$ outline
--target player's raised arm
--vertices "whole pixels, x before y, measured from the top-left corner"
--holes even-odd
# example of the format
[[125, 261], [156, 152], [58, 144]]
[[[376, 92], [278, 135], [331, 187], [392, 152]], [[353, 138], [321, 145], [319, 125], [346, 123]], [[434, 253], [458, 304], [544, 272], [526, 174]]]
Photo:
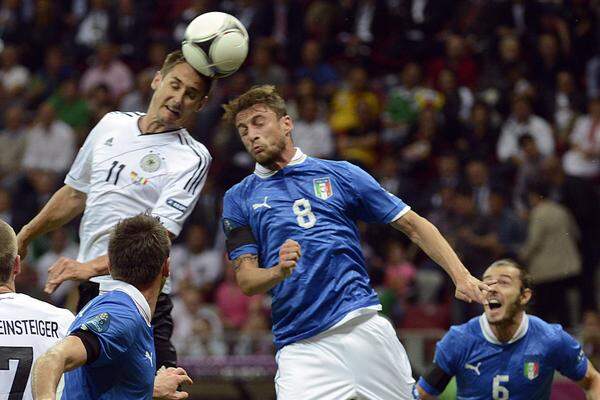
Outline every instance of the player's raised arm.
[[19, 253], [23, 259], [26, 254], [28, 243], [38, 236], [56, 229], [64, 225], [70, 221], [76, 216], [82, 213], [85, 207], [87, 197], [86, 193], [80, 191], [68, 185], [65, 185], [55, 193], [37, 215], [29, 223], [25, 225], [17, 235]]
[[48, 350], [45, 354], [38, 358], [33, 367], [32, 378], [32, 389], [34, 400], [52, 400], [56, 399], [56, 390], [62, 375], [66, 372], [72, 370], [85, 364], [87, 360], [87, 351], [81, 339], [75, 336], [69, 336]]
[[473, 277], [459, 259], [454, 251], [436, 227], [427, 220], [411, 210], [395, 220], [390, 224], [395, 228], [403, 232], [429, 256], [434, 261], [441, 266], [449, 275], [453, 281], [456, 287], [455, 295], [458, 299], [469, 302], [476, 301], [483, 304], [487, 304], [486, 294], [490, 289], [488, 285]]
[[244, 254], [233, 260], [236, 280], [243, 293], [249, 296], [266, 292], [292, 274], [301, 255], [300, 245], [294, 240], [288, 239], [282, 245], [279, 252], [279, 264], [270, 268], [260, 268], [258, 261], [258, 256], [251, 254]]

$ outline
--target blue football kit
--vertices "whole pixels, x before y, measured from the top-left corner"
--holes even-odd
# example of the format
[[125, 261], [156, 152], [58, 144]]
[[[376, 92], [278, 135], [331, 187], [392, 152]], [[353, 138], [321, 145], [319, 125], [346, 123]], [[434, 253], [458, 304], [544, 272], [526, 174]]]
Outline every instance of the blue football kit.
[[234, 260], [244, 254], [258, 255], [261, 268], [271, 268], [279, 263], [279, 248], [288, 238], [300, 243], [302, 253], [293, 274], [271, 289], [274, 342], [277, 348], [314, 336], [330, 328], [352, 311], [370, 307], [380, 307], [377, 294], [370, 286], [356, 221], [389, 224], [411, 209], [404, 202], [381, 187], [368, 173], [348, 162], [322, 160], [306, 156], [299, 149], [290, 163], [281, 170], [270, 171], [257, 164], [256, 171], [225, 193], [223, 208], [223, 227], [227, 237], [227, 248], [230, 259]]
[[[550, 398], [552, 382], [555, 371], [575, 381], [581, 380], [587, 372], [588, 361], [579, 343], [563, 330], [560, 325], [547, 323], [539, 318], [525, 314], [523, 320], [514, 337], [507, 343], [500, 343], [494, 335], [485, 315], [474, 318], [465, 324], [452, 327], [437, 345], [434, 360], [434, 369], [439, 368], [448, 378], [455, 375], [457, 384], [457, 395], [459, 400], [546, 400]], [[430, 395], [438, 395], [443, 389], [436, 381], [436, 374], [431, 373], [425, 377], [421, 377], [418, 383]]]
[[65, 386], [61, 400], [100, 399], [104, 400], [129, 399], [152, 399], [155, 371], [154, 341], [150, 322], [151, 318], [149, 305], [143, 296], [135, 287], [120, 281], [111, 281], [112, 290], [95, 298], [79, 313], [69, 329], [70, 335], [88, 331], [98, 339], [99, 351], [96, 359], [80, 367], [65, 374]]

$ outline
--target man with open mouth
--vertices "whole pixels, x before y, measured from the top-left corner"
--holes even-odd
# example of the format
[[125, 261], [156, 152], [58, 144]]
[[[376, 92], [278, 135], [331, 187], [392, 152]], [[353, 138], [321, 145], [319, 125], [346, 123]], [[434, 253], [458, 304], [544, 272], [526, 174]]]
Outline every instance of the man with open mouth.
[[550, 398], [553, 377], [556, 371], [576, 382], [586, 393], [588, 399], [600, 399], [600, 375], [585, 355], [580, 344], [557, 324], [551, 324], [524, 312], [532, 297], [531, 283], [526, 270], [513, 260], [505, 259], [492, 263], [484, 273], [482, 281], [492, 283], [488, 295], [488, 304], [484, 306], [484, 313], [462, 325], [452, 327], [437, 345], [433, 366], [419, 381], [417, 387], [421, 400], [433, 399], [443, 391], [452, 377], [456, 377], [458, 400], [492, 399], [497, 400], [519, 399], [528, 400], [546, 400]]

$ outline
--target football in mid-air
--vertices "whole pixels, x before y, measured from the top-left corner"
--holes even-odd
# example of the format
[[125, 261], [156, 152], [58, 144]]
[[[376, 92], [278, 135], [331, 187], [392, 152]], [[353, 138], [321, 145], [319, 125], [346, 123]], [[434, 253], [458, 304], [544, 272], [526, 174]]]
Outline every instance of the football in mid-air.
[[210, 12], [200, 15], [191, 21], [187, 27], [182, 45], [182, 51], [187, 62], [203, 75], [210, 77], [220, 78], [230, 75], [239, 69], [246, 58], [249, 47], [249, 36], [243, 24], [236, 18], [226, 13], [218, 12]]

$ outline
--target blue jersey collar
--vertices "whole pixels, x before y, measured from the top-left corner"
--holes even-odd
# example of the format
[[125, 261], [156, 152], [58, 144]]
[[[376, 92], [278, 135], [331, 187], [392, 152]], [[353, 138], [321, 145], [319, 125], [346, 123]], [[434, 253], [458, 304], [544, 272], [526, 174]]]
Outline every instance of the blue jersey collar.
[[[255, 169], [254, 173], [261, 178], [265, 179], [270, 177], [276, 174], [279, 170], [272, 170], [265, 167], [258, 163], [256, 163]], [[296, 152], [292, 159], [286, 166], [289, 166], [299, 164], [305, 161], [307, 157], [300, 149], [296, 147]]]
[[483, 313], [479, 318], [479, 323], [484, 337], [488, 342], [499, 345], [511, 344], [515, 342], [524, 337], [528, 330], [529, 322], [528, 314], [524, 313], [523, 318], [519, 327], [516, 331], [512, 338], [506, 343], [500, 342], [496, 337], [492, 330], [488, 321]]
[[146, 299], [140, 291], [135, 287], [125, 282], [113, 279], [113, 280], [100, 281], [99, 293], [103, 294], [108, 292], [117, 290], [125, 293], [132, 299], [140, 313], [146, 322], [148, 326], [151, 326], [151, 314], [150, 307]]

